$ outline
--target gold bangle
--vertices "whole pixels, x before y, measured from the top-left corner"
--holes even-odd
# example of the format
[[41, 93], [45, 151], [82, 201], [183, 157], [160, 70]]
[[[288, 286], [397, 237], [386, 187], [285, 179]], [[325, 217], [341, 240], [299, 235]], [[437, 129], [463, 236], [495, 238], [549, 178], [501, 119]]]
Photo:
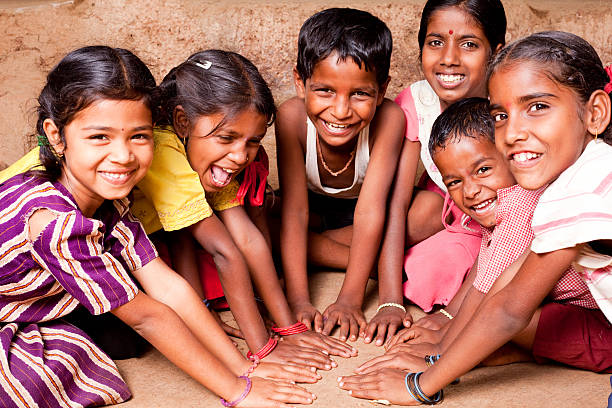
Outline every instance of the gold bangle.
[[451, 314], [447, 311], [445, 309], [441, 309], [438, 311], [450, 320], [454, 319], [453, 318], [452, 314]]
[[377, 314], [382, 308], [389, 307], [395, 307], [401, 309], [405, 314], [406, 310], [405, 307], [402, 305], [397, 303], [392, 302], [386, 303], [379, 305], [376, 311]]

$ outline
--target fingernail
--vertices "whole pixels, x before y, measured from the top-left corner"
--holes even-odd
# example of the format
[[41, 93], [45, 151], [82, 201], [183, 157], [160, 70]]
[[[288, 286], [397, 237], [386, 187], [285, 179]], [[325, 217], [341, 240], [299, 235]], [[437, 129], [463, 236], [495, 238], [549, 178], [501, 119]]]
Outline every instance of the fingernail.
[[322, 353], [326, 355], [329, 355], [329, 352], [326, 350], [322, 350]]
[[340, 382], [342, 381], [342, 376], [338, 376], [340, 377], [337, 377], [337, 381]]
[[382, 341], [381, 340], [377, 340], [376, 343], [377, 347], [378, 346], [382, 345]]
[[310, 367], [310, 369], [312, 372], [316, 372], [317, 371], [316, 367]]
[[342, 336], [340, 338], [341, 341], [346, 341], [346, 337]]
[[372, 340], [371, 339], [370, 337], [366, 337], [365, 340], [366, 343], [368, 343]]
[[333, 366], [331, 367], [336, 367], [339, 365], [334, 361], [332, 361], [331, 365]]
[[307, 402], [312, 403], [313, 402], [312, 399], [308, 398], [307, 401]]
[[355, 341], [356, 339], [356, 338], [354, 335], [350, 337], [351, 342], [352, 341]]
[[295, 385], [297, 383], [295, 381], [291, 381], [291, 384]]
[[345, 384], [342, 382], [341, 381], [338, 385], [340, 386], [338, 387], [341, 387]]
[[326, 370], [330, 370], [331, 369], [331, 365], [330, 364], [326, 364], [325, 367]]
[[352, 390], [350, 390], [348, 391], [349, 395], [352, 395]]

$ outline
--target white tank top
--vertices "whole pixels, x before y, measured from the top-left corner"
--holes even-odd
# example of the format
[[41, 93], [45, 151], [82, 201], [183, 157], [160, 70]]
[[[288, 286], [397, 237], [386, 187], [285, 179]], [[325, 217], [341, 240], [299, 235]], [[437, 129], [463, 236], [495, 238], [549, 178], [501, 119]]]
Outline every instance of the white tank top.
[[356, 148], [354, 180], [352, 184], [345, 188], [324, 187], [321, 183], [318, 165], [317, 150], [316, 146], [317, 140], [317, 132], [313, 123], [307, 117], [306, 154], [305, 164], [306, 168], [307, 186], [309, 190], [319, 194], [341, 198], [354, 198], [358, 197], [366, 172], [369, 161], [369, 125], [364, 128], [358, 136], [358, 140]]

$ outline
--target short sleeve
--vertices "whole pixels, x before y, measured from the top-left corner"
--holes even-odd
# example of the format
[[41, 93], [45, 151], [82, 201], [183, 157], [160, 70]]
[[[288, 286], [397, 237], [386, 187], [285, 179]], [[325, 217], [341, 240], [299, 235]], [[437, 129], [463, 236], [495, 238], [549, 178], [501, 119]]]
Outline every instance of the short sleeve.
[[239, 185], [238, 181], [234, 179], [225, 187], [219, 192], [206, 194], [207, 199], [209, 203], [215, 211], [221, 211], [229, 209], [235, 207], [240, 206], [240, 203], [236, 196], [240, 186]]
[[125, 269], [131, 271], [138, 270], [154, 259], [158, 257], [157, 251], [145, 232], [141, 223], [128, 212], [115, 225], [105, 243], [105, 248], [109, 248], [109, 252], [116, 258], [121, 261]]
[[99, 221], [90, 219], [75, 211], [60, 214], [56, 219], [49, 224], [32, 244], [32, 254], [37, 263], [43, 268], [49, 271], [64, 289], [84, 306], [93, 314], [101, 314], [112, 310], [130, 301], [138, 293], [138, 289], [129, 274], [120, 261], [109, 252], [104, 250], [103, 224]]
[[175, 134], [168, 130], [155, 130], [155, 147], [154, 158], [150, 168], [143, 180], [138, 184], [138, 188], [150, 203], [148, 206], [137, 201], [144, 199], [136, 197], [134, 204], [135, 209], [134, 214], [140, 218], [148, 233], [154, 232], [150, 226], [150, 215], [143, 221], [140, 216], [146, 215], [154, 208], [161, 226], [168, 231], [182, 229], [212, 215], [212, 210], [206, 199], [204, 190], [200, 182], [198, 174], [192, 169], [188, 161], [184, 147]]
[[399, 105], [403, 111], [406, 118], [406, 131], [405, 135], [406, 139], [414, 142], [419, 141], [419, 123], [415, 105], [410, 86], [401, 92], [395, 99], [395, 103]]
[[512, 264], [530, 245], [534, 236], [531, 226], [532, 217], [539, 198], [543, 190], [527, 191], [516, 185], [507, 189], [498, 190], [498, 211], [496, 215], [496, 226], [488, 241], [482, 243], [481, 252], [484, 256], [479, 256], [479, 261], [477, 273], [473, 286], [482, 293], [487, 293], [504, 270]]

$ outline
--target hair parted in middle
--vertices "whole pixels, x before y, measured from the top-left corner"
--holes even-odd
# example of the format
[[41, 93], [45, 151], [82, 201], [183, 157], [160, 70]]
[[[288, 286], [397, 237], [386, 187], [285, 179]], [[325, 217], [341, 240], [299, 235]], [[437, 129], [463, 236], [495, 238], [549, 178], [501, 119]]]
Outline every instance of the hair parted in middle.
[[359, 66], [375, 72], [377, 83], [382, 86], [388, 79], [392, 47], [392, 38], [391, 33], [386, 24], [376, 17], [365, 11], [348, 8], [330, 8], [317, 13], [306, 20], [300, 29], [298, 43], [297, 71], [303, 83], [312, 76], [316, 64], [335, 52], [339, 60], [343, 61], [350, 57]]
[[451, 105], [440, 114], [433, 124], [428, 146], [430, 154], [433, 156], [437, 149], [444, 149], [450, 143], [458, 143], [463, 137], [478, 138], [483, 138], [495, 144], [495, 126], [494, 121], [489, 111], [489, 102], [487, 99], [478, 97], [470, 97], [459, 101]]
[[157, 124], [162, 125], [173, 125], [173, 116], [175, 108], [180, 105], [183, 109], [189, 122], [192, 127], [199, 117], [223, 113], [224, 118], [211, 133], [224, 124], [229, 119], [246, 109], [252, 108], [266, 117], [269, 125], [274, 121], [276, 111], [273, 96], [267, 84], [254, 64], [240, 54], [228, 51], [212, 49], [194, 53], [185, 61], [174, 68], [166, 75], [159, 86], [161, 95], [161, 117]]

